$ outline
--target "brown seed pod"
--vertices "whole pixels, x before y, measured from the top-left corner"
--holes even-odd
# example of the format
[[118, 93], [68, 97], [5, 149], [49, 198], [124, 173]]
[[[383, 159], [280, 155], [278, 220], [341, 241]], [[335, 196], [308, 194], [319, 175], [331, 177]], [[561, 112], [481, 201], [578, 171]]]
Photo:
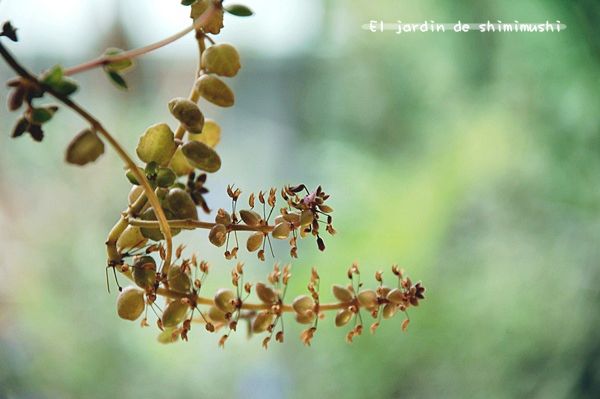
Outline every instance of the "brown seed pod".
[[259, 299], [263, 302], [268, 304], [277, 302], [279, 298], [275, 291], [261, 282], [258, 282], [255, 286], [255, 290]]
[[167, 280], [169, 285], [169, 288], [177, 292], [186, 293], [190, 291], [192, 284], [191, 278], [188, 272], [180, 265], [172, 265], [169, 269], [167, 276]]
[[346, 325], [351, 319], [353, 315], [353, 312], [352, 312], [347, 308], [343, 309], [340, 309], [337, 313], [335, 319], [335, 323], [337, 327], [340, 327]]
[[186, 317], [190, 308], [188, 304], [183, 302], [179, 299], [175, 299], [167, 305], [163, 313], [161, 320], [164, 327], [174, 327], [181, 323]]
[[400, 289], [396, 288], [395, 288], [388, 292], [388, 293], [386, 297], [388, 301], [389, 301], [396, 304], [400, 304], [404, 302], [405, 297], [403, 293]]
[[273, 321], [273, 314], [269, 312], [260, 312], [256, 317], [253, 322], [252, 329], [254, 333], [261, 333], [267, 330]]
[[340, 301], [345, 303], [346, 302], [351, 302], [354, 298], [354, 297], [351, 291], [344, 287], [336, 284], [332, 286], [332, 291], [335, 297]]
[[122, 290], [117, 299], [117, 311], [119, 316], [123, 319], [133, 321], [138, 319], [141, 315], [145, 308], [144, 291], [134, 286], [129, 286]]
[[226, 313], [230, 313], [235, 310], [234, 299], [235, 301], [235, 296], [234, 292], [228, 289], [221, 288], [223, 289], [219, 289], [215, 295], [214, 300], [215, 306], [222, 311]]
[[376, 307], [378, 303], [377, 302], [377, 296], [374, 290], [364, 290], [360, 292], [359, 293], [357, 297], [358, 297], [359, 303], [363, 306], [368, 309]]
[[273, 230], [272, 233], [273, 238], [278, 239], [287, 239], [291, 231], [290, 226], [288, 222], [283, 222], [276, 225]]
[[263, 242], [264, 238], [264, 234], [261, 232], [256, 232], [251, 235], [248, 238], [246, 247], [249, 252], [253, 252], [259, 249], [261, 246]]
[[292, 306], [295, 312], [299, 314], [303, 314], [312, 310], [315, 304], [314, 299], [307, 295], [302, 295], [295, 298], [292, 304]]
[[213, 75], [208, 75], [204, 74], [196, 81], [197, 88], [202, 97], [216, 105], [223, 107], [230, 107], [234, 105], [235, 99], [234, 94], [227, 84], [217, 77]]
[[249, 210], [242, 210], [239, 212], [240, 216], [246, 225], [251, 226], [257, 226], [259, 225], [261, 220], [261, 216], [256, 212]]
[[304, 313], [296, 313], [295, 315], [295, 319], [298, 323], [303, 324], [310, 324], [314, 321], [315, 317], [315, 313], [311, 310], [308, 311]]
[[214, 246], [220, 247], [224, 245], [226, 241], [227, 235], [227, 228], [222, 224], [217, 224], [212, 227], [209, 233], [209, 240]]

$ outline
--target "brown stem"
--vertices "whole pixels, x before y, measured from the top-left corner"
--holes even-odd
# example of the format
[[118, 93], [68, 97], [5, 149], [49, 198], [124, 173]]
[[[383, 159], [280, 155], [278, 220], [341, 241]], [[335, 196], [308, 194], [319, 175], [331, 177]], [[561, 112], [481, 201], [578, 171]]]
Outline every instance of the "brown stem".
[[[149, 201], [155, 210], [161, 231], [165, 238], [167, 246], [165, 265], [169, 265], [171, 260], [172, 252], [172, 237], [170, 228], [163, 210], [157, 197], [144, 174], [140, 172], [136, 164], [116, 139], [105, 129], [101, 123], [88, 112], [68, 97], [56, 91], [51, 87], [41, 82], [33, 75], [20, 65], [4, 46], [0, 42], [0, 54], [18, 75], [32, 84], [39, 87], [45, 92], [47, 92], [78, 114], [90, 124], [100, 135], [104, 137], [141, 184], [144, 189]], [[107, 249], [110, 263], [120, 263], [120, 258], [116, 257], [112, 250], [112, 247]]]
[[[211, 229], [218, 223], [207, 222], [185, 219], [181, 220], [169, 220], [168, 223], [171, 228], [185, 229], [189, 230], [198, 229]], [[274, 226], [268, 225], [264, 225], [252, 226], [240, 224], [231, 224], [226, 225], [227, 231], [258, 231], [266, 233], [273, 231]], [[148, 221], [130, 217], [127, 221], [130, 225], [145, 228], [158, 228], [159, 224], [155, 221]]]

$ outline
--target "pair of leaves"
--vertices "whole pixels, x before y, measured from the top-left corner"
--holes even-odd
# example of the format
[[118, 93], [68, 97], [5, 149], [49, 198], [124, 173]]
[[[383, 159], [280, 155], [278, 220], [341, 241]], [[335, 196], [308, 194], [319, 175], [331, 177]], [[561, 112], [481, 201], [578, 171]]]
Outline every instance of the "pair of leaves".
[[68, 96], [72, 94], [78, 90], [78, 86], [75, 80], [65, 76], [63, 69], [60, 65], [56, 65], [44, 73], [40, 77], [40, 81], [61, 95]]
[[[108, 63], [102, 67], [103, 68], [109, 79], [114, 84], [119, 88], [126, 90], [129, 89], [125, 80], [122, 76], [122, 73], [124, 73], [131, 69], [134, 65], [132, 59], [125, 59], [117, 61]], [[110, 48], [105, 51], [104, 56], [106, 57], [115, 56], [123, 53], [123, 49], [114, 48]]]

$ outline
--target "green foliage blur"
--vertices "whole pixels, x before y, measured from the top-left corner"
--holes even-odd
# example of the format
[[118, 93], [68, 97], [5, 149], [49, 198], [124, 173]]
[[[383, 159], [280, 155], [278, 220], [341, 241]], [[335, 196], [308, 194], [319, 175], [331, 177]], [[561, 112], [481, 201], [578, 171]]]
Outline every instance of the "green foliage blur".
[[[224, 167], [208, 180], [207, 202], [213, 210], [228, 206], [224, 188], [233, 182], [246, 193], [288, 184], [322, 185], [332, 195], [337, 235], [326, 240], [327, 250], [319, 254], [313, 241], [301, 241], [288, 298], [304, 292], [311, 266], [318, 266], [323, 287], [345, 282], [345, 270], [358, 260], [366, 285], [376, 285], [372, 274], [379, 269], [391, 280], [390, 265], [397, 263], [427, 287], [426, 300], [412, 312], [408, 332], [400, 332], [401, 317], [384, 322], [375, 335], [365, 333], [350, 346], [343, 341], [347, 330], [335, 328], [330, 314], [322, 323], [310, 349], [298, 340], [301, 328], [288, 320], [284, 345], [274, 344], [265, 352], [258, 337], [248, 340], [242, 327], [223, 350], [216, 347], [220, 334], [210, 335], [199, 326], [192, 329], [189, 343], [158, 345], [156, 327], [144, 328], [117, 318], [114, 293], [106, 294], [104, 238], [126, 202], [129, 185], [117, 156], [111, 151], [94, 164], [80, 169], [63, 163], [64, 149], [72, 136], [87, 126], [64, 108], [47, 125], [44, 143], [8, 138], [17, 115], [0, 112], [0, 398], [206, 397], [211, 398], [516, 398], [592, 398], [600, 396], [600, 265], [600, 28], [600, 5], [595, 0], [473, 1], [246, 1], [257, 15], [244, 19], [228, 16], [225, 23], [240, 34], [225, 38], [234, 44], [239, 36], [251, 37], [255, 45], [240, 45], [243, 69], [231, 82], [237, 105], [229, 110], [201, 105], [223, 128], [223, 139], [218, 148]], [[130, 92], [116, 91], [99, 70], [76, 76], [82, 88], [75, 98], [95, 113], [132, 153], [139, 134], [152, 123], [175, 123], [165, 106], [170, 98], [187, 94], [195, 66], [193, 37], [185, 38], [182, 52], [143, 57], [126, 77]], [[132, 48], [126, 27], [131, 16], [108, 0], [114, 9], [110, 30], [92, 43], [84, 34], [77, 40], [89, 44], [74, 55], [58, 56], [19, 48], [53, 33], [22, 19], [13, 23], [26, 40], [9, 48], [38, 73], [58, 62], [68, 67], [100, 53], [108, 46]], [[370, 33], [359, 28], [371, 19], [408, 22], [551, 21], [559, 20], [569, 27], [561, 33], [416, 33], [412, 34]], [[176, 238], [211, 263], [207, 292], [224, 285], [234, 261], [226, 261], [201, 232], [186, 232]], [[274, 26], [261, 9], [276, 15], [289, 5], [300, 18], [310, 8], [310, 23], [293, 32], [285, 31], [296, 16], [283, 12]], [[240, 250], [251, 280], [264, 279], [274, 260], [262, 263]], [[291, 37], [307, 36], [293, 51], [271, 52], [272, 37]], [[276, 246], [276, 261], [289, 262], [286, 246]], [[1, 64], [0, 81], [12, 77], [10, 70]], [[146, 42], [158, 39], [148, 27]], [[188, 24], [183, 11], [179, 25]]]

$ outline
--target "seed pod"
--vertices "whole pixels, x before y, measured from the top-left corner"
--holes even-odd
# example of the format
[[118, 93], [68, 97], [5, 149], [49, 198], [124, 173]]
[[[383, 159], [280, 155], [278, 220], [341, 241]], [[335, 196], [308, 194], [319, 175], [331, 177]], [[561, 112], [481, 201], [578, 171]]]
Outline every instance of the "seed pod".
[[214, 246], [220, 247], [224, 245], [226, 241], [227, 235], [227, 227], [221, 224], [217, 224], [212, 227], [209, 233], [209, 240]]
[[385, 305], [383, 309], [383, 317], [386, 319], [388, 319], [394, 316], [397, 310], [397, 306], [394, 304], [389, 303]]
[[202, 97], [216, 105], [223, 107], [229, 107], [234, 105], [235, 99], [233, 91], [220, 79], [213, 75], [203, 75], [196, 81], [197, 88]]
[[252, 329], [254, 333], [261, 333], [267, 330], [272, 323], [273, 319], [273, 314], [269, 312], [260, 312], [256, 317], [253, 322]]
[[164, 167], [160, 167], [157, 172], [155, 183], [160, 187], [166, 188], [171, 186], [175, 181], [177, 176], [173, 170], [169, 168]]
[[190, 275], [179, 265], [172, 265], [169, 269], [167, 276], [167, 279], [170, 289], [178, 292], [185, 293], [189, 292], [191, 288], [192, 284]]
[[319, 210], [325, 213], [329, 213], [333, 212], [333, 208], [332, 208], [329, 206], [324, 204], [320, 204], [322, 205], [319, 205]]
[[287, 239], [290, 233], [290, 226], [288, 222], [282, 222], [284, 223], [280, 223], [275, 226], [272, 232], [272, 236], [276, 239]]
[[286, 221], [285, 220], [283, 217], [283, 215], [277, 215], [279, 216], [275, 217], [274, 221], [274, 225], [277, 225]]
[[221, 137], [221, 129], [219, 125], [214, 121], [210, 119], [206, 119], [201, 134], [188, 134], [189, 140], [199, 141], [204, 143], [213, 149], [220, 141]]
[[170, 162], [169, 166], [175, 173], [178, 176], [188, 175], [189, 173], [193, 172], [194, 168], [188, 161], [179, 146], [175, 152]]
[[332, 287], [332, 291], [334, 295], [340, 302], [344, 302], [344, 303], [352, 301], [354, 297], [351, 291], [344, 287], [340, 285], [333, 285]]
[[292, 304], [293, 309], [296, 313], [301, 314], [308, 312], [313, 310], [314, 305], [314, 301], [310, 296], [306, 295], [302, 295], [295, 298]]
[[165, 199], [165, 205], [173, 214], [177, 219], [185, 219], [198, 220], [197, 208], [189, 193], [182, 189], [178, 188], [172, 188], [168, 193]]
[[315, 317], [315, 313], [311, 310], [308, 311], [304, 313], [296, 313], [295, 315], [295, 319], [298, 323], [303, 324], [310, 324], [314, 321]]
[[221, 166], [221, 160], [219, 156], [212, 148], [205, 144], [198, 141], [191, 141], [183, 145], [182, 151], [189, 163], [194, 167], [210, 173], [213, 173], [219, 170]]
[[133, 185], [128, 195], [128, 204], [131, 205], [144, 193], [144, 189], [143, 187], [138, 185]]
[[400, 289], [396, 288], [393, 288], [387, 295], [387, 300], [391, 302], [396, 304], [400, 304], [404, 302], [405, 297], [403, 293]]
[[339, 327], [346, 325], [351, 319], [354, 313], [349, 310], [350, 309], [344, 308], [346, 309], [341, 309], [337, 312], [336, 316], [335, 321], [336, 326]]
[[211, 321], [216, 322], [220, 322], [222, 323], [227, 321], [226, 315], [227, 314], [214, 306], [211, 306], [208, 311], [208, 315]]
[[86, 129], [75, 136], [69, 144], [66, 151], [65, 161], [69, 163], [81, 166], [94, 161], [101, 155], [104, 153], [104, 144], [95, 132], [89, 129]]
[[241, 210], [240, 212], [240, 216], [246, 225], [251, 226], [257, 226], [259, 225], [262, 218], [261, 217], [258, 213], [250, 210]]
[[278, 300], [278, 296], [275, 291], [261, 282], [258, 282], [255, 286], [255, 290], [260, 300], [265, 303], [269, 304], [274, 303]]
[[144, 289], [150, 289], [155, 286], [156, 280], [156, 262], [152, 257], [148, 256], [142, 256], [136, 260], [133, 266], [133, 278], [135, 283], [140, 287]]
[[230, 290], [222, 288], [218, 290], [214, 298], [215, 306], [222, 311], [226, 313], [230, 313], [234, 311], [235, 307], [233, 302], [235, 298], [235, 294]]
[[139, 227], [133, 226], [127, 226], [118, 239], [116, 244], [117, 248], [120, 253], [126, 252], [129, 250], [142, 247], [147, 242], [147, 238], [143, 236]]
[[358, 297], [359, 303], [363, 306], [368, 309], [373, 308], [378, 305], [377, 304], [377, 296], [374, 290], [364, 290], [360, 292], [359, 291]]
[[174, 135], [170, 128], [167, 124], [162, 123], [150, 126], [140, 138], [136, 148], [136, 152], [139, 158], [146, 163], [155, 162], [161, 166], [166, 166], [172, 157], [177, 147], [174, 139]]
[[123, 289], [117, 298], [117, 311], [120, 318], [133, 321], [139, 318], [145, 308], [144, 291], [136, 287], [130, 286]]
[[235, 76], [238, 72], [241, 66], [240, 63], [240, 58], [236, 48], [229, 44], [218, 44], [209, 47], [203, 52], [201, 60], [201, 66], [207, 73], [214, 73], [220, 76], [231, 77]]
[[300, 225], [304, 227], [311, 225], [313, 221], [314, 217], [313, 212], [310, 210], [305, 210], [301, 212], [300, 221]]
[[256, 232], [251, 235], [248, 238], [246, 247], [249, 252], [253, 252], [259, 249], [261, 246], [263, 242], [264, 238], [264, 234], [261, 232]]
[[232, 223], [232, 219], [230, 214], [226, 211], [224, 209], [220, 208], [217, 213], [216, 217], [215, 218], [215, 222], [219, 224], [228, 225]]
[[178, 299], [175, 299], [167, 305], [163, 313], [161, 320], [164, 327], [174, 327], [181, 323], [186, 317], [189, 310], [189, 305], [185, 303]]
[[204, 116], [200, 110], [196, 103], [184, 98], [174, 98], [167, 104], [172, 115], [183, 124], [187, 131], [194, 133], [201, 133], [204, 125]]

